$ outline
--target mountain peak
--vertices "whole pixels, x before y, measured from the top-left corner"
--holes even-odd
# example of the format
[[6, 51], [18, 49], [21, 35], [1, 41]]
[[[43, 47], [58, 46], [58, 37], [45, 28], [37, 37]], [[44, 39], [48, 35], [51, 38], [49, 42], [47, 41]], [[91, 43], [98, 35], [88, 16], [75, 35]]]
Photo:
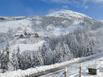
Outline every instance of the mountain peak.
[[73, 10], [59, 10], [61, 11], [56, 11], [49, 14], [46, 16], [50, 16], [59, 17], [68, 18], [72, 17], [77, 18], [85, 18], [83, 17], [92, 18], [84, 14], [72, 11]]

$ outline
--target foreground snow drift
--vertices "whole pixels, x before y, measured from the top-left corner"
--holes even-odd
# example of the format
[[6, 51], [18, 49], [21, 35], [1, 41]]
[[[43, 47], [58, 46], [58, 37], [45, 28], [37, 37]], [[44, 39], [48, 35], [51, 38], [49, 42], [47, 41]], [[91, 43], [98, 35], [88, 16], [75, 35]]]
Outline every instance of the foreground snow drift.
[[87, 57], [74, 59], [66, 62], [61, 63], [57, 63], [53, 65], [44, 66], [33, 68], [32, 68], [25, 70], [19, 70], [11, 72], [2, 73], [1, 72], [0, 77], [26, 77], [35, 76], [33, 77], [45, 74], [52, 73], [49, 71], [55, 72], [53, 71], [62, 70], [66, 67], [69, 67], [74, 64], [76, 64], [90, 60], [97, 58], [97, 57], [102, 55], [103, 53], [101, 54], [97, 54]]

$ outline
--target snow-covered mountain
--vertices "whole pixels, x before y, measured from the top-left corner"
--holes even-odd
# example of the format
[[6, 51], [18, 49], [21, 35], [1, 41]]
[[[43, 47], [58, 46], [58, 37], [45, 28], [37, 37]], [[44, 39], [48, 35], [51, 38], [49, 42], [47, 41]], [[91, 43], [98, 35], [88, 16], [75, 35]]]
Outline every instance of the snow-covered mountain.
[[93, 19], [92, 18], [84, 14], [76, 12], [69, 10], [59, 10], [61, 11], [56, 11], [49, 14], [47, 16], [60, 17], [71, 19], [70, 18], [82, 19], [86, 17], [87, 18]]
[[[92, 54], [103, 50], [102, 46], [103, 44], [103, 33], [102, 35], [103, 27], [103, 23], [100, 21], [94, 19], [86, 15], [68, 10], [60, 10], [62, 11], [57, 11], [49, 14], [45, 16], [34, 16], [28, 17], [24, 16], [20, 17], [0, 17], [0, 46], [1, 52], [3, 51], [7, 51], [8, 48], [9, 54], [9, 58], [11, 63], [8, 65], [12, 67], [8, 68], [14, 70], [19, 69], [25, 69], [39, 65], [46, 65], [64, 61], [69, 60], [74, 57], [78, 57], [91, 55]], [[20, 66], [18, 62], [22, 61], [21, 66]]]
[[[92, 30], [96, 28], [97, 30], [102, 24], [102, 23], [95, 20], [90, 17], [80, 13], [75, 12], [68, 10], [60, 10], [62, 11], [58, 11], [48, 14], [47, 16], [39, 17], [41, 16], [29, 17], [24, 17], [26, 16], [18, 17], [0, 17], [1, 20], [4, 19], [2, 20], [4, 21], [0, 21], [0, 33], [1, 35], [2, 36], [3, 33], [3, 36], [3, 37], [2, 37], [1, 38], [0, 42], [1, 40], [1, 44], [6, 41], [7, 41], [6, 39], [8, 39], [8, 40], [11, 39], [10, 37], [12, 37], [13, 40], [15, 35], [18, 31], [18, 30], [22, 28], [23, 30], [27, 28], [27, 27], [31, 28], [34, 33], [37, 32], [40, 36], [45, 37], [51, 37], [63, 35], [68, 34], [68, 33], [73, 31], [78, 28], [83, 29], [81, 28], [85, 28], [86, 30], [86, 27], [88, 32], [90, 28], [91, 30], [92, 28]], [[4, 37], [5, 39], [6, 40], [2, 39]], [[8, 38], [7, 36], [8, 34]]]

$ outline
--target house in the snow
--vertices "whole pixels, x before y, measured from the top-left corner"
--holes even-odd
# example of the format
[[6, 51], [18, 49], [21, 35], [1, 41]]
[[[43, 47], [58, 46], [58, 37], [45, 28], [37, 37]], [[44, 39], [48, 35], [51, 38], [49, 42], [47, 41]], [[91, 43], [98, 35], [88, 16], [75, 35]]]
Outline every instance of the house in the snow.
[[33, 37], [38, 38], [39, 36], [39, 34], [38, 33], [33, 31], [32, 29], [27, 27], [24, 31], [24, 34], [26, 38]]
[[38, 33], [34, 33], [34, 37], [38, 38], [39, 36], [39, 34]]
[[18, 31], [15, 35], [16, 38], [25, 38], [24, 32], [22, 31]]
[[17, 32], [15, 35], [16, 38], [28, 38], [33, 37], [38, 38], [39, 36], [39, 34], [35, 32], [32, 32], [34, 31], [29, 28], [26, 28], [26, 29], [18, 31]]

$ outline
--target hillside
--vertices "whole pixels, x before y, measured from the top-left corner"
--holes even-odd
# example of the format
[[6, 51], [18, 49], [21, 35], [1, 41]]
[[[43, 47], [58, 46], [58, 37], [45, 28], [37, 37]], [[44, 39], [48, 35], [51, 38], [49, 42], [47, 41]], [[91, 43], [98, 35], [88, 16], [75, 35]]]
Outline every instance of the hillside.
[[80, 13], [75, 12], [68, 10], [63, 10], [55, 12], [49, 14], [45, 16], [34, 16], [28, 17], [24, 16], [20, 17], [0, 17], [0, 50], [1, 48], [0, 55], [0, 66], [1, 72], [10, 71], [20, 69], [24, 70], [29, 68], [43, 65], [47, 65], [65, 61], [75, 58], [79, 57], [88, 56], [97, 53], [101, 52], [103, 49], [102, 45], [103, 43], [103, 38], [102, 40], [103, 33], [102, 35], [103, 26], [103, 22], [96, 20], [90, 17]]

